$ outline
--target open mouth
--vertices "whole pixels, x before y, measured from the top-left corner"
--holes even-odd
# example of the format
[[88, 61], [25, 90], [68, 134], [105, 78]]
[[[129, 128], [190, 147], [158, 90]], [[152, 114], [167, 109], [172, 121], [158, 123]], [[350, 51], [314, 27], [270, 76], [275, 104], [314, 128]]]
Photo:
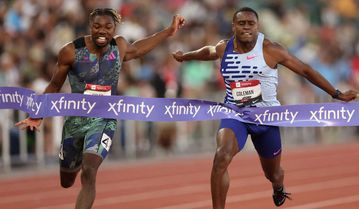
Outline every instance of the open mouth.
[[107, 43], [107, 41], [106, 37], [102, 36], [96, 38], [96, 43], [102, 45]]
[[241, 35], [244, 37], [251, 37], [252, 35], [252, 33], [250, 32], [243, 32]]

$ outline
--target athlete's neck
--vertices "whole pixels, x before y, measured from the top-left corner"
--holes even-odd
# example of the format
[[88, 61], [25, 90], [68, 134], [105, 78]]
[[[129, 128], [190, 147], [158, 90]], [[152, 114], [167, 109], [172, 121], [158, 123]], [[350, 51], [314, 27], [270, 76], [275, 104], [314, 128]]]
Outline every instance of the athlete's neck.
[[105, 46], [98, 46], [92, 38], [90, 38], [89, 43], [89, 45], [87, 46], [90, 52], [95, 54], [99, 57], [101, 57], [106, 53], [109, 48], [109, 44], [108, 44]]
[[94, 49], [96, 54], [100, 56], [102, 56], [106, 53], [109, 48], [109, 45], [107, 45], [103, 47], [97, 46], [95, 43], [94, 45]]
[[246, 42], [248, 41], [242, 42], [244, 41], [239, 41], [238, 39], [234, 38], [233, 43], [234, 41], [234, 50], [239, 53], [246, 53], [250, 51], [255, 47], [257, 40], [258, 39], [252, 40], [254, 41], [250, 41]]

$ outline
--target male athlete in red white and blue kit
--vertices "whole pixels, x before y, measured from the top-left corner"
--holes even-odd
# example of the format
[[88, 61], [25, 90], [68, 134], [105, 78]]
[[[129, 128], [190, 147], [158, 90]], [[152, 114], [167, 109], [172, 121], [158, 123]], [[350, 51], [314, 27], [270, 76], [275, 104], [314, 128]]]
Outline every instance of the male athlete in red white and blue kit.
[[[302, 62], [280, 45], [265, 38], [263, 34], [258, 32], [258, 13], [251, 8], [245, 7], [238, 10], [233, 16], [232, 28], [234, 36], [227, 40], [223, 40], [214, 46], [205, 46], [197, 50], [184, 53], [180, 51], [173, 54], [174, 58], [179, 62], [191, 60], [214, 60], [221, 59], [221, 73], [223, 77], [226, 89], [226, 93], [224, 103], [235, 104], [241, 107], [256, 107], [279, 106], [280, 102], [277, 99], [277, 94], [278, 74], [277, 65], [281, 64], [296, 73], [304, 77], [336, 99], [344, 101], [350, 101], [356, 99], [357, 93], [350, 90], [343, 93], [333, 87], [327, 80], [308, 65]], [[246, 142], [248, 134], [250, 134], [254, 145], [259, 155], [261, 164], [266, 177], [272, 184], [273, 192], [273, 200], [276, 206], [281, 206], [290, 195], [284, 191], [284, 172], [280, 165], [281, 159], [281, 140], [279, 127], [243, 123], [237, 120], [231, 119], [222, 119], [219, 128], [217, 135], [217, 147], [214, 159], [211, 176], [211, 186], [213, 209], [224, 209], [229, 185], [229, 177], [227, 168], [235, 155], [243, 148]]]

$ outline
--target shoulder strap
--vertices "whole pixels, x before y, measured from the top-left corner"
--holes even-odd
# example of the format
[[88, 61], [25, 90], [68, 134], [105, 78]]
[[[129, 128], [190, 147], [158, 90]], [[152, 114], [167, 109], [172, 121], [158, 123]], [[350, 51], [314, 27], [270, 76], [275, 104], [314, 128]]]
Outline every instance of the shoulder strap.
[[230, 52], [233, 51], [233, 45], [234, 37], [232, 37], [227, 41], [225, 49], [224, 54], [228, 53], [229, 50]]
[[85, 39], [84, 37], [80, 37], [78, 38], [73, 41], [75, 48], [75, 49], [82, 48], [86, 46], [85, 43]]
[[111, 41], [110, 40], [110, 45], [112, 45], [116, 46], [117, 44], [115, 39], [113, 37]]

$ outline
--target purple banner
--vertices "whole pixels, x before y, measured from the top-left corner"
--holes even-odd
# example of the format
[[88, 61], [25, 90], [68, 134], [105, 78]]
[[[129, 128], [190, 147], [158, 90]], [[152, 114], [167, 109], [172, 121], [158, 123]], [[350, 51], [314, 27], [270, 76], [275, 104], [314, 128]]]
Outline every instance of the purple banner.
[[176, 99], [162, 98], [146, 98], [122, 96], [97, 96], [78, 94], [64, 94], [66, 93], [37, 95], [32, 91], [26, 88], [10, 87], [0, 87], [0, 109], [16, 109], [29, 113], [30, 117], [36, 118], [58, 116], [74, 116], [97, 117], [131, 120], [150, 121], [184, 121], [217, 120], [225, 118], [230, 118], [249, 123], [261, 124], [277, 126], [298, 127], [341, 126], [359, 126], [359, 102], [341, 103], [327, 103], [296, 105], [281, 106], [257, 108], [239, 108], [235, 106], [221, 103], [201, 100], [174, 98]]

